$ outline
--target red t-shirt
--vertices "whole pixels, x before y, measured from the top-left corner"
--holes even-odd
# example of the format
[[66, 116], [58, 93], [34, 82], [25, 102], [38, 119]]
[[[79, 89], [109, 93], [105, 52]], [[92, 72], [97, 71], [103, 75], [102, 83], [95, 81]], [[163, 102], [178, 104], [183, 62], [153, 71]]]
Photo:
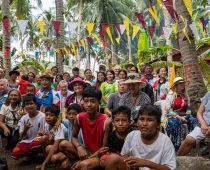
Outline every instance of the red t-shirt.
[[26, 88], [30, 83], [30, 82], [23, 80], [22, 79], [19, 83], [19, 90], [21, 93], [22, 94], [26, 94]]
[[103, 141], [105, 129], [105, 122], [108, 117], [106, 115], [99, 113], [97, 119], [96, 118], [95, 122], [90, 122], [88, 118], [88, 113], [86, 112], [81, 112], [80, 114], [79, 112], [78, 119], [80, 127], [82, 130], [83, 137], [85, 145], [85, 146], [92, 154], [98, 150], [103, 146]]

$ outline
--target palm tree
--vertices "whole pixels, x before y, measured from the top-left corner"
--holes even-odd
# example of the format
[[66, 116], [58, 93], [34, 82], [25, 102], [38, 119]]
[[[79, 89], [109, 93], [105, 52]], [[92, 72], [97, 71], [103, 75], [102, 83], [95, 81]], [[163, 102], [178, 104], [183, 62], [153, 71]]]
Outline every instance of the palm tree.
[[[64, 7], [63, 4], [63, 0], [55, 0], [56, 12], [56, 20], [60, 22], [60, 26], [59, 35], [57, 36], [56, 47], [56, 48], [61, 49], [65, 48], [64, 47], [64, 18], [63, 14], [64, 16], [64, 10], [63, 12]], [[56, 56], [56, 65], [58, 68], [60, 73], [64, 72], [63, 71], [63, 56]]]
[[180, 48], [183, 63], [184, 67], [184, 76], [186, 84], [187, 93], [189, 96], [191, 106], [193, 113], [196, 113], [198, 109], [200, 103], [200, 99], [206, 92], [207, 91], [202, 78], [201, 69], [198, 63], [196, 52], [195, 44], [193, 39], [193, 35], [189, 28], [189, 24], [191, 24], [191, 18], [187, 10], [183, 1], [184, 0], [180, 0], [176, 1], [176, 6], [178, 14], [183, 16], [184, 18], [188, 20], [187, 24], [188, 32], [191, 42], [191, 44], [190, 44], [185, 36], [182, 31], [185, 26], [181, 19], [179, 20], [178, 25], [178, 33]]
[[[6, 77], [8, 77], [9, 72], [11, 69], [11, 61], [10, 56], [5, 56], [5, 51], [6, 49], [10, 49], [10, 31], [5, 31], [5, 29], [3, 29], [3, 51], [2, 49], [3, 53], [3, 65], [6, 71]], [[2, 17], [3, 19], [7, 18], [9, 21], [10, 17], [10, 5], [8, 0], [2, 0], [2, 8], [1, 6], [2, 12]], [[10, 25], [9, 28], [10, 30]]]

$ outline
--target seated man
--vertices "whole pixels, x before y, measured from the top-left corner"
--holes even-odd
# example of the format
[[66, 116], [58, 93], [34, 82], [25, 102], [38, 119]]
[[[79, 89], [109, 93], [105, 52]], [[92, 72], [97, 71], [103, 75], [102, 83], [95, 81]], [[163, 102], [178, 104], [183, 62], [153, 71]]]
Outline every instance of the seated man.
[[183, 156], [187, 154], [195, 144], [200, 142], [200, 141], [204, 139], [208, 136], [210, 136], [210, 92], [207, 92], [205, 96], [202, 98], [201, 99], [201, 104], [198, 110], [197, 114], [197, 118], [200, 124], [200, 127], [195, 127], [193, 131], [189, 134], [187, 136], [183, 143], [181, 145], [178, 151], [177, 155], [179, 156]]

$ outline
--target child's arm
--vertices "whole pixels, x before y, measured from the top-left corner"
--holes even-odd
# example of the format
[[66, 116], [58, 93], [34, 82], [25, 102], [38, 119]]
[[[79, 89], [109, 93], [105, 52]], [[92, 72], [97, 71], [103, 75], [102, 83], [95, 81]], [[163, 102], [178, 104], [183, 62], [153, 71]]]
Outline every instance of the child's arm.
[[55, 140], [53, 146], [50, 148], [48, 153], [47, 156], [42, 164], [36, 167], [36, 169], [44, 170], [47, 164], [50, 160], [54, 153], [56, 153], [58, 150], [59, 144], [61, 140]]
[[72, 139], [72, 143], [76, 149], [78, 154], [79, 158], [83, 160], [88, 158], [88, 155], [86, 151], [80, 143], [79, 144], [77, 137], [78, 139], [78, 135], [79, 133], [80, 127], [77, 120], [79, 119], [79, 118], [78, 114], [77, 117], [75, 121], [74, 120], [73, 132], [72, 137], [73, 135]]
[[157, 164], [151, 161], [142, 159], [135, 157], [131, 156], [127, 158], [124, 161], [128, 164], [129, 164], [130, 167], [133, 168], [147, 167], [151, 169], [166, 170], [170, 170], [170, 169], [167, 165], [163, 165]]

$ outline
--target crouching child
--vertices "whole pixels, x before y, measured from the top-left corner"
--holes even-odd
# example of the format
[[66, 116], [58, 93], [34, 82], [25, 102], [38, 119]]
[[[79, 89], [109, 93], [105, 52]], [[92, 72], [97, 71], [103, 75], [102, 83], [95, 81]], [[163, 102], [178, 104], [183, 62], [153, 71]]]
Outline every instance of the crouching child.
[[36, 169], [39, 169], [44, 170], [46, 166], [50, 161], [53, 155], [54, 154], [58, 152], [60, 142], [65, 139], [65, 133], [67, 133], [67, 129], [65, 127], [62, 123], [58, 127], [57, 129], [55, 128], [58, 118], [60, 111], [59, 107], [53, 104], [48, 106], [45, 109], [45, 118], [46, 122], [45, 126], [44, 131], [39, 132], [42, 137], [40, 137], [41, 142], [42, 140], [42, 145], [44, 146], [46, 154], [46, 157], [43, 163], [42, 164], [37, 166]]

